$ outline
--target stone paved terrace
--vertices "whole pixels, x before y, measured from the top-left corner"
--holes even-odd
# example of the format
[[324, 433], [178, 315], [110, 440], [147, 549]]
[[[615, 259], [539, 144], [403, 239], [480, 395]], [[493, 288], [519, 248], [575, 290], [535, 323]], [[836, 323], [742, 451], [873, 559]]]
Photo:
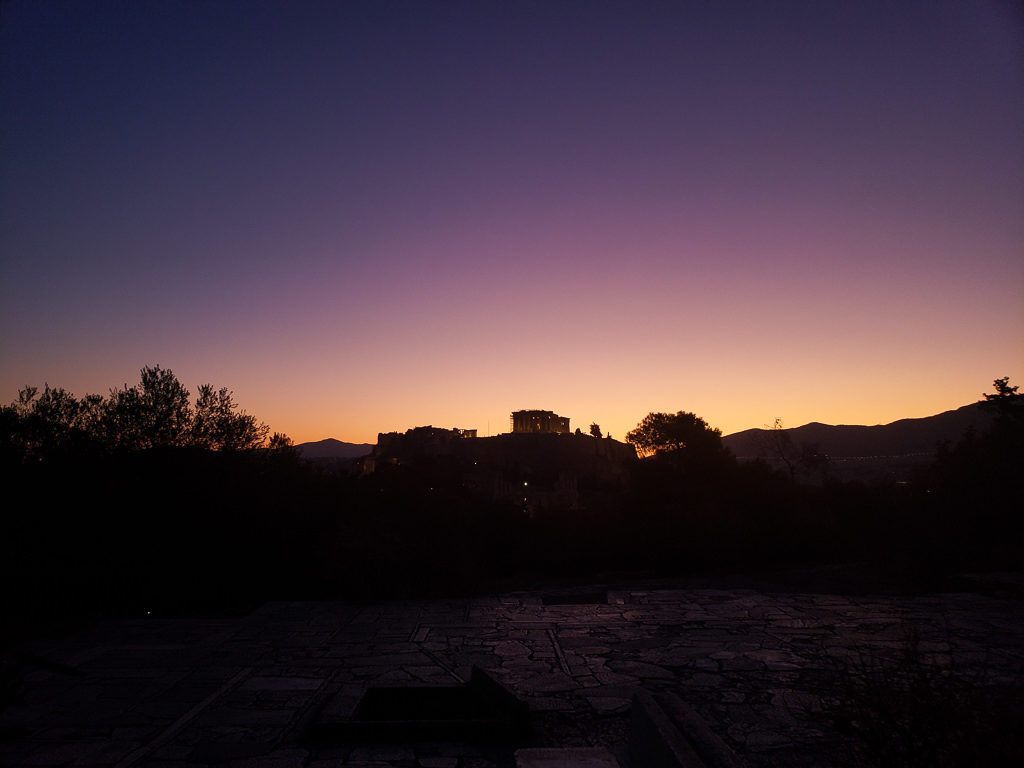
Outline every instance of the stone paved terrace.
[[[915, 635], [921, 662], [1024, 699], [1024, 603], [1015, 594], [968, 592], [908, 597], [855, 596], [707, 589], [612, 589], [604, 593], [594, 588], [561, 598], [532, 593], [443, 601], [399, 602], [365, 606], [314, 602], [268, 604], [242, 619], [147, 619], [101, 622], [57, 640], [37, 641], [14, 654], [23, 685], [20, 696], [0, 713], [0, 764], [8, 766], [276, 766], [419, 766], [423, 768], [487, 768], [516, 765], [516, 748], [590, 747], [559, 763], [520, 756], [520, 765], [634, 765], [628, 756], [631, 696], [640, 688], [659, 695], [674, 693], [748, 766], [866, 765], [861, 742], [821, 713], [848, 688], [849, 670], [868, 670], [904, 652]], [[459, 741], [381, 744], [315, 742], [309, 739], [309, 724], [325, 704], [354, 703], [368, 686], [453, 685], [468, 679], [473, 664], [490, 673], [529, 705], [532, 733], [520, 744], [466, 744]]]

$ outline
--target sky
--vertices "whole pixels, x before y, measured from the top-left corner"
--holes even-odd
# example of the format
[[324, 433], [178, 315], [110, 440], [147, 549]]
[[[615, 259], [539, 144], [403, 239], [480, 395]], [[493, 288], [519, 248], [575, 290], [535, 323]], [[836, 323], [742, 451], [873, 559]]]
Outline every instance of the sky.
[[979, 399], [999, 376], [1024, 385], [1024, 12], [1010, 0], [862, 2], [557, 2], [306, 2], [2, 0], [0, 21], [0, 401], [10, 402], [24, 384], [61, 386], [79, 396], [137, 382], [143, 365], [169, 367], [186, 386], [227, 386], [244, 409], [296, 440], [376, 441], [377, 433], [428, 424], [506, 433], [513, 409], [552, 409], [586, 431], [592, 421], [620, 440], [650, 412], [693, 411], [725, 434], [771, 423], [875, 424], [938, 413]]

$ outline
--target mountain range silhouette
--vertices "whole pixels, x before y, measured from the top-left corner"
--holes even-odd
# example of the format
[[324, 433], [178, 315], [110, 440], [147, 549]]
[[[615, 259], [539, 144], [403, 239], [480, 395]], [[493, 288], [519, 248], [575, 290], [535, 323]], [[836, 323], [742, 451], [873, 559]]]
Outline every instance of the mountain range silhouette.
[[345, 459], [362, 457], [372, 452], [375, 445], [364, 443], [350, 443], [331, 438], [327, 438], [322, 440], [302, 443], [295, 446], [303, 457], [309, 459]]
[[[934, 454], [940, 442], [956, 443], [970, 428], [980, 433], [986, 431], [991, 415], [975, 403], [928, 417], [902, 419], [883, 425], [832, 425], [816, 422], [783, 430], [797, 446], [804, 444], [816, 445], [819, 451], [830, 457], [890, 457]], [[360, 457], [373, 452], [374, 444], [345, 442], [334, 438], [303, 443], [296, 446], [303, 457], [311, 459], [347, 459]], [[767, 429], [754, 428], [723, 436], [722, 441], [739, 459], [764, 456]]]
[[[992, 416], [974, 403], [929, 417], [901, 419], [888, 424], [871, 426], [855, 425], [831, 425], [815, 422], [783, 430], [797, 447], [802, 444], [816, 445], [818, 450], [831, 458], [846, 457], [889, 457], [934, 454], [940, 442], [956, 443], [971, 428], [982, 434], [987, 428]], [[754, 458], [765, 455], [764, 445], [767, 429], [754, 428], [724, 436], [723, 443], [739, 458]]]

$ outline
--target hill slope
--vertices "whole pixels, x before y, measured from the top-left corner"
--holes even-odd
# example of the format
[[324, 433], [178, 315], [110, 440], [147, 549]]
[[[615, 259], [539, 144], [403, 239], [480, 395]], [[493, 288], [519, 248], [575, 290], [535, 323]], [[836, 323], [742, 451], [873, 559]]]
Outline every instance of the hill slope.
[[336, 458], [357, 458], [371, 453], [373, 449], [373, 444], [356, 444], [344, 442], [332, 438], [328, 438], [323, 440], [299, 444], [295, 446], [303, 457], [309, 459]]
[[[822, 452], [831, 457], [863, 457], [902, 456], [934, 453], [937, 443], [943, 441], [955, 442], [971, 427], [982, 433], [987, 427], [991, 417], [975, 403], [929, 417], [899, 420], [889, 424], [873, 426], [845, 425], [828, 425], [815, 422], [785, 430], [795, 445], [816, 444]], [[739, 458], [753, 458], [765, 455], [764, 442], [766, 429], [750, 429], [723, 437], [723, 443]]]

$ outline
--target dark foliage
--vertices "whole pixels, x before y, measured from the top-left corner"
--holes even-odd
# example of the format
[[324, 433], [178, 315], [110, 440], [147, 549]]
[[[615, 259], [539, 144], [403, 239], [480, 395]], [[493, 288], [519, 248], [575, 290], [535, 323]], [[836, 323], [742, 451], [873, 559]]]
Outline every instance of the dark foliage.
[[851, 758], [839, 764], [859, 767], [867, 764], [881, 768], [958, 768], [1019, 764], [1024, 747], [1018, 724], [1024, 711], [1017, 688], [1004, 685], [985, 669], [961, 672], [952, 658], [948, 662], [922, 651], [915, 629], [908, 625], [902, 644], [897, 648], [865, 653], [846, 664], [836, 695], [823, 714], [841, 730], [859, 736], [868, 752], [863, 759]]
[[827, 480], [806, 486], [761, 462], [739, 462], [722, 448], [717, 432], [691, 413], [666, 417], [679, 431], [651, 438], [651, 457], [620, 463], [614, 476], [578, 474], [578, 501], [567, 507], [533, 507], [487, 491], [496, 482], [560, 483], [560, 475], [544, 457], [571, 456], [577, 444], [591, 462], [605, 442], [582, 436], [530, 436], [530, 460], [493, 457], [486, 471], [469, 452], [419, 457], [415, 462], [380, 461], [372, 475], [321, 470], [299, 458], [284, 435], [265, 440], [265, 427], [236, 409], [228, 391], [205, 387], [194, 407], [169, 372], [148, 368], [139, 386], [78, 400], [61, 389], [23, 390], [18, 401], [0, 411], [0, 454], [9, 481], [0, 537], [5, 611], [10, 616], [58, 616], [237, 611], [271, 599], [431, 596], [530, 586], [554, 579], [591, 580], [611, 571], [677, 574], [714, 568], [853, 559], [908, 563], [928, 574], [972, 564], [1020, 563], [1021, 435], [1019, 397], [1006, 381], [988, 401], [999, 414], [991, 431], [945, 448], [933, 469], [906, 486], [876, 487]]
[[722, 451], [721, 431], [708, 425], [702, 418], [693, 413], [681, 411], [675, 414], [659, 413], [649, 413], [638, 426], [627, 434], [626, 440], [634, 445], [641, 456], [654, 456], [660, 454], [713, 453]]
[[23, 387], [14, 403], [0, 409], [0, 452], [9, 459], [30, 462], [72, 454], [133, 451], [171, 447], [191, 447], [227, 451], [250, 450], [267, 447], [275, 450], [286, 436], [274, 435], [278, 443], [267, 444], [268, 427], [238, 408], [227, 388], [216, 390], [208, 383], [198, 387], [195, 408], [191, 406], [188, 391], [169, 370], [154, 366], [141, 369], [139, 385], [111, 390], [109, 397], [87, 395], [79, 400], [63, 389], [45, 386], [41, 395], [36, 387]]
[[982, 564], [988, 567], [1019, 567], [1024, 547], [1024, 471], [1024, 397], [1005, 378], [994, 381], [996, 393], [987, 395], [981, 405], [995, 414], [990, 428], [982, 435], [970, 430], [957, 444], [940, 446], [935, 462], [915, 483], [919, 496], [914, 510], [922, 524], [929, 523], [929, 535], [924, 538], [932, 552], [960, 565]]

